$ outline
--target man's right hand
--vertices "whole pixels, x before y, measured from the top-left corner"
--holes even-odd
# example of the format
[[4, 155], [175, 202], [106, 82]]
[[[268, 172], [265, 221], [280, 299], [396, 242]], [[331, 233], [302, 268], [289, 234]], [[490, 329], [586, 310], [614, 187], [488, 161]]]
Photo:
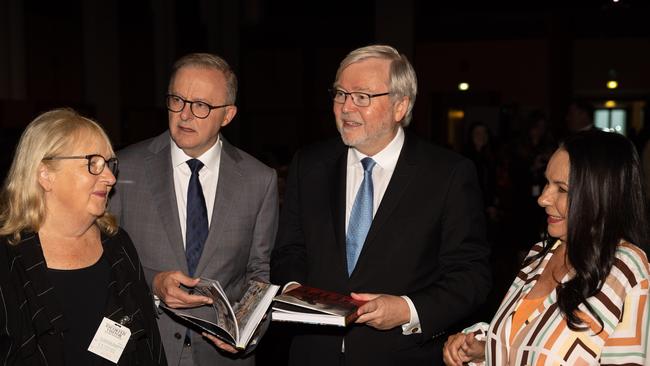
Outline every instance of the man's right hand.
[[201, 279], [189, 277], [179, 271], [169, 271], [167, 272], [161, 272], [155, 275], [152, 282], [154, 294], [164, 302], [168, 306], [172, 308], [187, 308], [196, 307], [212, 303], [212, 299], [208, 297], [196, 295], [192, 295], [180, 288], [181, 284], [187, 287], [195, 287]]

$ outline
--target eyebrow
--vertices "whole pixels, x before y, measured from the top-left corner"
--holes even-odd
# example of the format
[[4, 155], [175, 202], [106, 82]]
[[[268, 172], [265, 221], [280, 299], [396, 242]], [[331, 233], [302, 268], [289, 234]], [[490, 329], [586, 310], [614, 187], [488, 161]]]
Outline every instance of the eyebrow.
[[339, 85], [335, 85], [334, 89], [336, 89], [349, 93], [359, 92], [368, 94], [372, 94], [373, 92], [371, 89], [367, 88], [362, 88], [351, 90], [346, 89]]
[[189, 102], [201, 102], [203, 103], [212, 105], [213, 103], [203, 98], [195, 99], [190, 99], [178, 93], [169, 91], [171, 92], [167, 93], [170, 95], [173, 95], [181, 98]]
[[[558, 184], [562, 184], [568, 186], [568, 182], [566, 182], [562, 180], [554, 180], [550, 182], [553, 182], [551, 183]], [[548, 177], [547, 180], [548, 181], [549, 181]]]

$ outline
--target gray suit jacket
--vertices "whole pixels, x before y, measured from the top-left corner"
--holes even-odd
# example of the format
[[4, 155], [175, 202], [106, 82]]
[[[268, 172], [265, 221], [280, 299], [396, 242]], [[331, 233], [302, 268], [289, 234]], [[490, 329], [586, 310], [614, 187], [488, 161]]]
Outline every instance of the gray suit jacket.
[[[231, 301], [240, 299], [249, 279], [256, 277], [269, 280], [269, 260], [277, 229], [278, 205], [277, 180], [275, 171], [230, 144], [222, 138], [223, 144], [215, 202], [209, 232], [195, 275], [219, 280]], [[169, 132], [128, 147], [118, 152], [119, 162], [118, 180], [108, 210], [118, 217], [120, 224], [131, 236], [138, 252], [149, 284], [158, 272], [179, 270], [187, 274], [187, 267], [179, 218], [172, 171]], [[219, 351], [210, 343], [193, 332], [192, 346], [195, 363], [199, 365], [232, 365], [254, 364], [253, 357], [231, 356]], [[162, 312], [158, 322], [168, 361], [171, 365], [178, 364], [187, 328]], [[197, 313], [209, 311], [208, 307], [190, 310]]]

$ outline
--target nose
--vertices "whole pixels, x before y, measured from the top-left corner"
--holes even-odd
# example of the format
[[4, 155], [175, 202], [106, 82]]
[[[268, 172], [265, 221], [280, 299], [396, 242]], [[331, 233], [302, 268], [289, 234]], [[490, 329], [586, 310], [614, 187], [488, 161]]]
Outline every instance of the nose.
[[356, 107], [357, 106], [353, 103], [353, 99], [351, 95], [347, 95], [344, 97], [346, 97], [344, 102], [342, 105], [342, 110], [345, 114], [346, 113], [355, 109]]
[[183, 121], [184, 121], [188, 120], [192, 118], [191, 105], [190, 103], [185, 103], [182, 110], [180, 112], [180, 116]]
[[113, 186], [116, 182], [116, 178], [112, 171], [106, 166], [100, 175], [101, 178], [104, 183], [108, 186]]
[[545, 186], [543, 190], [541, 195], [538, 197], [537, 202], [540, 207], [545, 207], [550, 206], [551, 202], [550, 194], [549, 194], [548, 190], [548, 186]]

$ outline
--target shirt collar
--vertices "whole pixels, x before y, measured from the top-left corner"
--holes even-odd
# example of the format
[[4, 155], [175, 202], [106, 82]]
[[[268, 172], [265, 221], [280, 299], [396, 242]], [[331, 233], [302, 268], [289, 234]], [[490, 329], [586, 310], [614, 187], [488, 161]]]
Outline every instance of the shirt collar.
[[[221, 150], [222, 146], [222, 141], [218, 135], [216, 143], [208, 150], [200, 156], [196, 158], [201, 161], [208, 170], [212, 170], [216, 169], [218, 164]], [[185, 163], [189, 160], [193, 158], [186, 154], [183, 150], [179, 148], [173, 140], [171, 140], [171, 153], [172, 165], [175, 169]]]
[[[383, 149], [378, 153], [371, 157], [379, 166], [385, 169], [392, 169], [395, 167], [405, 140], [405, 135], [402, 127], [400, 126], [393, 140]], [[355, 158], [352, 161], [360, 164], [360, 161], [367, 156], [354, 148], [349, 148]]]

